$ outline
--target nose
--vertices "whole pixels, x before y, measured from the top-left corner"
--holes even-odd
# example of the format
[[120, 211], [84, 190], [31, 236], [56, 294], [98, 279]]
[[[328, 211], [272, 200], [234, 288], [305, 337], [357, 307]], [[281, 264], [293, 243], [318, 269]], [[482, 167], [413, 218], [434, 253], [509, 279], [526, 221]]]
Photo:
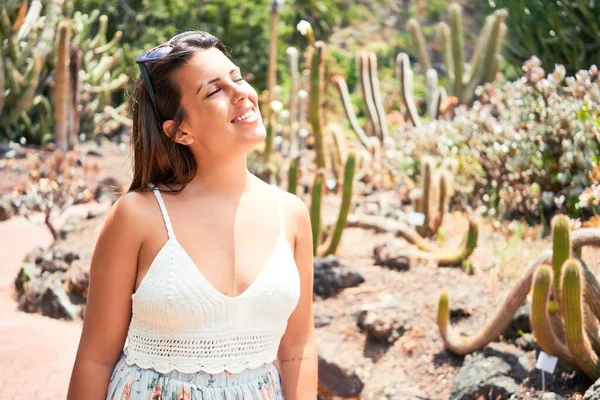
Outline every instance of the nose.
[[239, 85], [238, 83], [234, 82], [232, 87], [233, 89], [232, 101], [234, 104], [245, 100], [249, 95], [247, 90], [246, 85]]

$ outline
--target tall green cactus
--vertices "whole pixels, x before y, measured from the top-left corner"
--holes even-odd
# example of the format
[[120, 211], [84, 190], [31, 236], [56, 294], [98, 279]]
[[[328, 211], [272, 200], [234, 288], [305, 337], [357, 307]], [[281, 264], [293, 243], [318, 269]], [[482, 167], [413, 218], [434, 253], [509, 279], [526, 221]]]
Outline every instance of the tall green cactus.
[[584, 284], [582, 266], [577, 260], [569, 259], [564, 266], [564, 272], [562, 278], [562, 296], [564, 303], [564, 311], [563, 315], [565, 326], [567, 344], [577, 364], [588, 376], [594, 380], [600, 379], [600, 365], [598, 356], [593, 349], [585, 331], [583, 304], [583, 288]]
[[322, 197], [324, 193], [323, 178], [322, 174], [318, 173], [317, 174], [314, 179], [311, 191], [310, 216], [312, 231], [313, 251], [313, 255], [317, 256], [318, 247], [321, 236], [321, 211]]
[[71, 27], [67, 20], [60, 23], [58, 30], [57, 51], [57, 58], [55, 70], [55, 78], [56, 80], [54, 92], [54, 129], [57, 148], [64, 151], [68, 150], [68, 138], [67, 134], [69, 129], [69, 106], [71, 79], [69, 75], [70, 69], [70, 45]]
[[431, 69], [431, 63], [429, 55], [426, 49], [425, 41], [422, 33], [420, 25], [416, 19], [412, 18], [407, 22], [408, 29], [410, 33], [416, 48], [419, 61], [423, 69], [423, 72]]
[[[566, 365], [579, 369], [595, 380], [600, 378], [600, 363], [596, 351], [598, 330], [597, 317], [600, 313], [600, 304], [597, 299], [600, 292], [600, 285], [594, 275], [582, 261], [569, 257], [578, 255], [583, 246], [600, 246], [600, 229], [581, 229], [568, 233], [569, 223], [567, 218], [561, 215], [553, 217], [553, 248], [543, 252], [529, 268], [526, 274], [511, 291], [490, 321], [478, 332], [470, 337], [459, 338], [451, 329], [448, 318], [449, 305], [447, 292], [441, 294], [438, 307], [438, 324], [445, 347], [452, 352], [463, 355], [476, 350], [495, 340], [510, 322], [512, 317], [531, 289], [533, 293], [531, 319], [533, 332], [542, 350], [558, 357]], [[555, 315], [550, 314], [548, 304], [552, 290], [555, 299], [561, 299], [562, 306], [558, 308]], [[564, 334], [557, 332], [557, 328], [564, 329]], [[562, 272], [562, 275], [556, 276], [553, 271]], [[551, 268], [549, 262], [555, 264]], [[594, 337], [589, 336], [590, 331]]]
[[313, 251], [315, 256], [321, 257], [335, 253], [340, 243], [343, 231], [346, 227], [348, 215], [352, 204], [353, 186], [356, 164], [356, 156], [354, 151], [351, 151], [345, 161], [344, 174], [344, 179], [342, 189], [342, 197], [338, 217], [335, 226], [324, 241], [320, 240], [323, 236], [321, 224], [321, 215], [322, 197], [324, 193], [323, 178], [322, 174], [316, 174], [311, 191], [311, 198], [310, 211], [313, 239]]
[[[444, 22], [440, 22], [437, 27], [437, 39], [442, 49], [445, 68], [452, 88], [452, 94], [458, 98], [460, 103], [468, 103], [472, 100], [476, 87], [483, 83], [493, 81], [500, 66], [503, 41], [506, 34], [506, 26], [504, 22], [507, 15], [506, 10], [498, 10], [487, 17], [471, 58], [469, 64], [465, 64], [464, 33], [462, 13], [462, 7], [457, 3], [453, 3], [449, 8], [449, 26]], [[412, 19], [409, 23], [409, 27], [417, 52], [420, 64], [425, 72], [431, 65], [427, 55], [424, 42], [418, 21]]]
[[[552, 257], [553, 275], [556, 277], [562, 277], [562, 269], [565, 261], [571, 257], [571, 245], [569, 227], [569, 218], [565, 215], [557, 215], [552, 221], [552, 230], [553, 252]], [[555, 300], [559, 309], [562, 307], [560, 279], [554, 279], [554, 286]]]
[[418, 127], [422, 125], [417, 109], [414, 97], [413, 72], [412, 72], [408, 55], [404, 53], [399, 53], [396, 59], [397, 71], [397, 76], [400, 86], [400, 94], [407, 111], [408, 118], [414, 126]]
[[310, 80], [310, 86], [309, 115], [315, 141], [316, 159], [317, 168], [326, 168], [325, 143], [323, 128], [323, 119], [322, 115], [323, 109], [321, 102], [324, 88], [323, 82], [324, 72], [324, 63], [326, 52], [326, 44], [320, 40], [314, 43], [314, 50], [311, 61]]

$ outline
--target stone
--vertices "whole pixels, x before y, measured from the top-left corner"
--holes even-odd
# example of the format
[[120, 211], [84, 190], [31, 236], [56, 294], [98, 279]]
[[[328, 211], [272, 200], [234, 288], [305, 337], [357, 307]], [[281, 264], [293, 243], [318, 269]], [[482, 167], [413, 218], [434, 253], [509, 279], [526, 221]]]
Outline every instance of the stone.
[[101, 180], [98, 184], [93, 194], [95, 200], [99, 203], [103, 203], [114, 204], [119, 197], [118, 193], [121, 189], [121, 186], [116, 178], [108, 177]]
[[376, 265], [387, 267], [393, 270], [402, 271], [408, 270], [410, 267], [410, 260], [407, 254], [407, 246], [401, 242], [395, 241], [391, 243], [387, 242], [374, 246], [373, 255]]
[[313, 291], [314, 295], [326, 298], [336, 295], [343, 289], [360, 285], [366, 280], [352, 267], [342, 264], [337, 257], [331, 255], [324, 258], [314, 260], [314, 276]]
[[319, 302], [313, 304], [314, 314], [314, 322], [315, 328], [323, 327], [331, 324], [334, 318], [334, 314], [331, 309], [327, 307], [325, 303]]
[[583, 400], [600, 400], [600, 379], [599, 379], [586, 391], [583, 397]]
[[79, 314], [78, 307], [72, 304], [65, 292], [62, 283], [66, 277], [64, 272], [59, 271], [52, 273], [46, 272], [39, 277], [26, 282], [23, 287], [24, 289], [22, 294], [18, 299], [18, 306], [22, 311], [29, 312], [37, 312], [52, 318], [72, 320], [76, 319]]
[[567, 400], [566, 398], [555, 393], [551, 392], [545, 392], [540, 398], [540, 400]]
[[68, 294], [77, 296], [83, 299], [87, 299], [87, 295], [89, 284], [89, 271], [83, 267], [82, 263], [77, 260], [72, 263], [67, 274], [67, 278], [66, 282], [67, 290]]
[[406, 332], [407, 328], [406, 319], [399, 317], [397, 309], [380, 307], [360, 311], [357, 320], [357, 326], [367, 333], [367, 339], [386, 344], [392, 344]]
[[520, 384], [531, 372], [533, 368], [527, 354], [514, 348], [510, 351], [499, 351], [494, 347], [490, 346], [467, 357], [463, 365], [454, 379], [450, 397], [454, 400], [468, 400], [482, 397], [497, 399], [507, 399], [516, 394]]
[[527, 299], [520, 307], [517, 311], [512, 318], [510, 325], [502, 332], [502, 336], [506, 339], [516, 340], [521, 336], [520, 332], [525, 333], [531, 333], [530, 315], [531, 305]]
[[7, 195], [0, 198], [0, 222], [3, 221], [7, 220], [13, 217], [14, 215], [14, 210], [12, 204], [10, 200], [10, 195]]
[[334, 362], [329, 361], [319, 356], [318, 363], [318, 367], [319, 393], [327, 398], [334, 396], [338, 396], [344, 398], [356, 397], [363, 391], [364, 384], [354, 371], [348, 369], [341, 366]]

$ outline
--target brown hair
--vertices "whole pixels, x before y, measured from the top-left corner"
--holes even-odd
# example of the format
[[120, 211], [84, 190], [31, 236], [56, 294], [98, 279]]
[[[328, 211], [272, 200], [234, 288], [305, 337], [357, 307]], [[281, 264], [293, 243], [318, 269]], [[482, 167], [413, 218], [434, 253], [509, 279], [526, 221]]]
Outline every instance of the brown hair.
[[[182, 92], [173, 77], [175, 71], [187, 62], [200, 49], [216, 48], [229, 57], [228, 49], [218, 38], [206, 32], [200, 31], [189, 31], [173, 42], [171, 52], [163, 57], [145, 62], [155, 94], [158, 117], [154, 109], [148, 92], [141, 74], [137, 80], [131, 96], [130, 109], [133, 121], [132, 137], [133, 178], [128, 191], [139, 191], [148, 190], [149, 184], [164, 185], [172, 192], [180, 192], [194, 176], [197, 168], [195, 160], [189, 148], [171, 139], [188, 116], [181, 105]], [[161, 121], [175, 120], [173, 127], [166, 135], [163, 130]]]

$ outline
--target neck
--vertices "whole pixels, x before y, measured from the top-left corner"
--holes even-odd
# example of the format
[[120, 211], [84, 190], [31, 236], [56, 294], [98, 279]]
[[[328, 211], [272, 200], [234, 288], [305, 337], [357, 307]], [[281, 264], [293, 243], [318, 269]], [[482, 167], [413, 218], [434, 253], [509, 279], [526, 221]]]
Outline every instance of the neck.
[[218, 197], [238, 197], [248, 189], [250, 173], [247, 168], [246, 154], [241, 154], [230, 158], [208, 157], [196, 157], [197, 171], [195, 176], [188, 184], [186, 189], [191, 189], [191, 192], [214, 195]]

